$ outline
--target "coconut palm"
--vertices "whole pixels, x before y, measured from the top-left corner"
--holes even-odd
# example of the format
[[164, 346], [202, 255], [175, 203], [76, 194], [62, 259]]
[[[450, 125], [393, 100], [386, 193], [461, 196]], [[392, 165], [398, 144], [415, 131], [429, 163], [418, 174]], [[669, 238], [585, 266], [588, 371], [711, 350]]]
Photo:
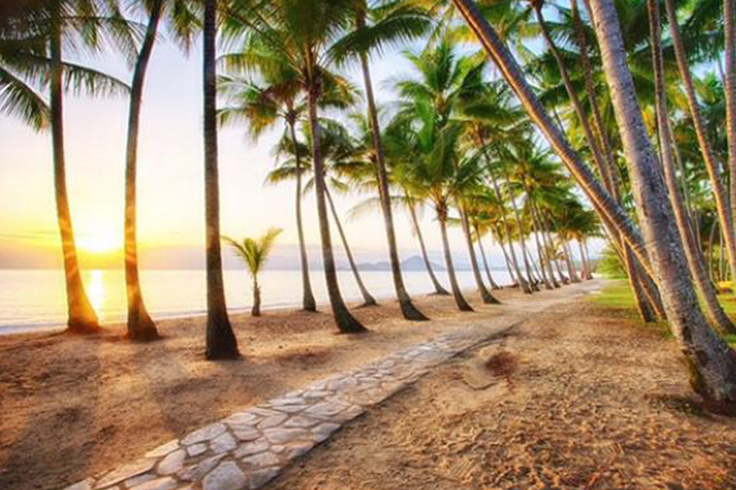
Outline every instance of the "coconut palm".
[[425, 102], [419, 102], [414, 113], [414, 119], [410, 120], [401, 116], [391, 124], [407, 125], [403, 132], [407, 138], [404, 144], [407, 155], [412, 155], [412, 159], [403, 161], [396, 169], [402, 176], [402, 180], [410, 180], [417, 191], [416, 196], [428, 202], [434, 209], [441, 233], [446, 267], [453, 297], [459, 310], [464, 311], [473, 311], [463, 296], [456, 278], [447, 231], [447, 227], [452, 204], [464, 194], [479, 183], [482, 170], [477, 158], [465, 159], [460, 160], [458, 148], [464, 129], [461, 124], [451, 122], [440, 125], [433, 104]]
[[126, 288], [126, 293], [128, 308], [127, 318], [128, 336], [131, 340], [145, 341], [159, 338], [156, 326], [145, 307], [139, 277], [137, 239], [137, 181], [138, 139], [140, 123], [140, 116], [146, 75], [158, 33], [161, 20], [168, 12], [171, 26], [179, 41], [188, 46], [197, 23], [195, 15], [184, 0], [151, 0], [141, 2], [141, 7], [148, 12], [148, 20], [143, 41], [137, 55], [131, 85], [126, 146], [125, 183], [125, 209], [124, 228], [125, 232], [124, 253]]
[[237, 341], [230, 323], [227, 311], [223, 279], [220, 233], [218, 154], [217, 111], [217, 84], [216, 48], [218, 1], [214, 0], [204, 0], [203, 45], [203, 93], [205, 192], [206, 260], [207, 292], [206, 358], [211, 360], [222, 359], [234, 359], [240, 356]]
[[228, 6], [228, 21], [224, 27], [224, 35], [234, 42], [242, 42], [242, 48], [223, 57], [223, 62], [230, 72], [253, 70], [257, 68], [261, 71], [281, 70], [286, 63], [297, 75], [307, 96], [308, 117], [311, 135], [316, 197], [325, 277], [332, 310], [339, 331], [347, 333], [358, 333], [367, 330], [347, 309], [339, 288], [329, 226], [328, 208], [325, 191], [324, 159], [320, 145], [321, 127], [319, 116], [319, 102], [330, 75], [328, 70], [342, 55], [342, 48], [338, 42], [348, 30], [354, 17], [355, 0], [279, 0], [268, 2], [249, 1], [245, 0]]
[[394, 286], [403, 316], [410, 320], [422, 321], [429, 319], [413, 305], [404, 284], [397, 247], [389, 190], [389, 179], [386, 166], [379, 122], [370, 69], [369, 56], [370, 52], [379, 52], [386, 44], [415, 37], [425, 32], [429, 25], [429, 19], [425, 12], [411, 5], [405, 5], [394, 0], [384, 0], [374, 1], [360, 0], [360, 5], [355, 14], [355, 32], [345, 38], [345, 43], [357, 52], [363, 75], [374, 160], [376, 169], [378, 193], [385, 226]]
[[[419, 54], [406, 52], [405, 56], [411, 63], [416, 73], [413, 77], [397, 80], [394, 85], [402, 99], [401, 116], [410, 118], [419, 105], [432, 105], [436, 112], [436, 126], [440, 130], [458, 115], [462, 101], [482, 93], [485, 84], [483, 78], [484, 63], [479, 63], [472, 58], [459, 56], [449, 39], [445, 38], [440, 40], [436, 46], [430, 44]], [[484, 303], [494, 304], [499, 302], [485, 287], [479, 268], [468, 220], [461, 199], [456, 202], [477, 288]]]
[[[83, 90], [93, 95], [106, 95], [126, 93], [128, 89], [124, 82], [95, 70], [65, 60], [67, 48], [71, 51], [82, 49], [94, 52], [102, 47], [101, 39], [111, 39], [122, 53], [130, 53], [134, 45], [134, 36], [128, 23], [124, 21], [114, 2], [98, 4], [84, 0], [55, 0], [41, 4], [18, 7], [12, 17], [4, 19], [0, 26], [0, 97], [2, 112], [18, 116], [39, 130], [50, 124], [51, 129], [55, 195], [64, 266], [68, 313], [67, 330], [72, 333], [96, 333], [99, 329], [98, 319], [89, 301], [81, 278], [66, 182], [66, 168], [63, 109], [65, 88], [78, 91]], [[49, 91], [48, 107], [41, 95], [42, 91]]]
[[225, 241], [242, 261], [252, 279], [253, 297], [253, 304], [251, 312], [252, 316], [256, 317], [261, 316], [261, 289], [259, 281], [259, 274], [263, 270], [276, 239], [283, 230], [276, 228], [271, 228], [257, 239], [245, 237], [240, 242], [228, 237], [222, 237]]

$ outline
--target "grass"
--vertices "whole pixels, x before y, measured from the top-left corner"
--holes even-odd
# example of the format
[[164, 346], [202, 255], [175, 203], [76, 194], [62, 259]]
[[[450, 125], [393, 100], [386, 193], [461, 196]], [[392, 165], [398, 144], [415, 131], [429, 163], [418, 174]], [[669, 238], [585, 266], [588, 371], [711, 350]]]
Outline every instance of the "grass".
[[[671, 336], [669, 329], [666, 322], [645, 323], [640, 320], [636, 308], [633, 295], [626, 280], [616, 280], [614, 281], [609, 281], [599, 293], [591, 296], [590, 298], [593, 303], [608, 308], [623, 311], [641, 326], [648, 328], [653, 328], [659, 331], [667, 337]], [[736, 301], [730, 293], [719, 295], [720, 302], [726, 313], [732, 320], [736, 322]], [[736, 335], [728, 335], [724, 337], [727, 342], [732, 345], [736, 345]]]

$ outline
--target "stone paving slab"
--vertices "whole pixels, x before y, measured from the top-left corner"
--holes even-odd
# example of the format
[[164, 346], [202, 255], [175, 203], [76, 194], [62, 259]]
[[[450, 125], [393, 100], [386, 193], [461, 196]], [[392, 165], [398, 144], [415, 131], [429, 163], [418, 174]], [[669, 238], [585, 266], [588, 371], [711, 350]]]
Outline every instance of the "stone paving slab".
[[379, 403], [418, 380], [433, 367], [511, 327], [489, 329], [479, 324], [461, 330], [445, 334], [374, 362], [354, 371], [318, 382], [304, 389], [293, 391], [196, 430], [179, 439], [168, 442], [148, 452], [140, 459], [67, 487], [63, 490], [255, 490], [266, 484], [293, 460], [328, 438], [345, 423], [362, 414], [369, 407]]

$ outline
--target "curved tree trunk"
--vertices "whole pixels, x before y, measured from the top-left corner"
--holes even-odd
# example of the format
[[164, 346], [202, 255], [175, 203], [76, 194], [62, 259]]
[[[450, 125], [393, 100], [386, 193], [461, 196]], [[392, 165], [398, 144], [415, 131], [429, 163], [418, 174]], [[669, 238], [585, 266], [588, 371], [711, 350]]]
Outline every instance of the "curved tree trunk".
[[413, 204], [412, 202], [409, 206], [410, 216], [419, 242], [422, 255], [425, 266], [437, 295], [451, 295], [439, 282], [432, 268], [428, 255], [421, 230]]
[[719, 303], [713, 286], [707, 276], [703, 256], [697, 244], [684, 207], [676, 174], [672, 147], [675, 141], [670, 141], [671, 130], [668, 118], [665, 90], [664, 68], [661, 48], [660, 17], [656, 0], [646, 0], [649, 14], [652, 57], [654, 66], [656, 109], [662, 158], [661, 162], [664, 168], [665, 183], [669, 192], [669, 198], [674, 214], [678, 230], [682, 239], [685, 254], [690, 271], [693, 276], [697, 288], [704, 302], [709, 316], [719, 330], [724, 333], [731, 334], [736, 333], [736, 328], [726, 315]]
[[487, 258], [483, 245], [481, 235], [477, 226], [476, 225], [475, 231], [480, 254], [489, 283], [494, 290], [502, 289], [502, 287], [495, 282], [492, 275]]
[[296, 220], [299, 245], [303, 295], [302, 307], [303, 311], [316, 312], [316, 302], [312, 290], [309, 269], [308, 259], [304, 237], [302, 211], [302, 166], [300, 153], [299, 153], [295, 127], [296, 122], [293, 117], [288, 122], [290, 132], [291, 140], [295, 150], [296, 176]]
[[497, 304], [501, 303], [488, 291], [484, 284], [481, 276], [470, 230], [468, 219], [466, 214], [460, 203], [457, 203], [457, 206], [463, 231], [468, 249], [469, 258], [471, 263], [471, 267], [478, 291], [484, 304]]
[[[366, 93], [367, 105], [373, 145], [376, 158], [375, 162], [377, 171], [379, 196], [385, 225], [393, 282], [398, 301], [404, 318], [416, 321], [425, 321], [429, 319], [414, 306], [404, 284], [398, 252], [389, 192], [388, 177], [384, 157], [379, 125], [367, 55], [361, 52], [360, 59]], [[362, 27], [365, 23], [362, 15], [358, 15], [357, 28]]]
[[604, 68], [612, 95], [613, 105], [632, 179], [632, 190], [635, 196], [641, 225], [646, 237], [653, 266], [663, 298], [672, 330], [689, 364], [693, 388], [705, 398], [716, 405], [734, 408], [736, 404], [736, 353], [711, 329], [703, 315], [689, 275], [682, 243], [674, 223], [674, 215], [666, 196], [666, 188], [645, 128], [631, 74], [626, 63], [626, 56], [615, 6], [612, 0], [591, 0], [591, 8], [602, 55]]
[[505, 263], [507, 267], [507, 270], [513, 286], [517, 286], [519, 283], [512, 268], [511, 264], [511, 260], [507, 252], [502, 239], [501, 239], [499, 233], [499, 240], [498, 242], [504, 256]]
[[345, 233], [336, 210], [335, 205], [328, 187], [326, 185], [324, 191], [334, 220], [340, 236], [351, 270], [364, 300], [364, 306], [376, 306], [377, 304], [376, 300], [368, 291], [363, 282], [349, 246]]
[[530, 286], [521, 274], [512, 239], [511, 228], [506, 215], [506, 210], [501, 191], [492, 168], [491, 162], [487, 152], [487, 149], [483, 143], [484, 153], [488, 167], [489, 173], [494, 191], [501, 207], [501, 218], [506, 236], [508, 241], [510, 255], [512, 263], [517, 279], [519, 285], [525, 294], [532, 294], [532, 290]]
[[572, 253], [569, 246], [569, 242], [566, 240], [562, 240], [562, 246], [567, 267], [568, 271], [568, 275], [570, 278], [571, 282], [576, 283], [580, 282], [580, 279], [578, 275], [574, 264], [573, 259]]
[[[679, 31], [676, 8], [673, 0], [665, 0], [668, 22], [676, 59], [687, 98], [689, 109], [705, 166], [710, 180], [713, 194], [715, 199], [717, 214], [723, 230], [732, 275], [736, 278], [736, 231], [731, 210], [728, 206], [728, 202], [715, 158], [704, 128], [686, 53]], [[736, 117], [736, 113], [730, 114], [729, 109], [732, 103], [736, 104], [729, 95], [729, 89], [727, 84], [726, 89], [727, 127], [729, 135], [732, 129], [736, 130], [731, 123], [733, 117]], [[733, 144], [734, 158], [736, 158], [736, 133], [733, 142], [729, 139], [729, 150]], [[724, 0], [724, 13], [731, 1]], [[729, 19], [725, 19], [724, 25], [728, 27]], [[736, 170], [736, 161], [734, 161], [732, 171]], [[729, 50], [728, 44], [725, 50], [728, 56]], [[725, 80], [728, 84], [728, 75]], [[730, 165], [732, 159], [728, 159]], [[733, 202], [730, 206], [736, 206]]]
[[550, 256], [550, 251], [552, 247], [551, 243], [548, 243], [546, 234], [536, 202], [532, 200], [531, 203], [531, 213], [535, 228], [538, 230], [542, 238], [542, 247], [543, 253], [540, 257], [544, 262], [542, 266], [546, 268], [547, 273], [554, 288], [558, 288], [561, 286], [556, 279], [552, 267], [552, 259]]
[[[348, 310], [340, 293], [332, 247], [329, 225], [329, 220], [325, 196], [326, 186], [324, 165], [320, 142], [320, 126], [317, 111], [319, 96], [317, 80], [311, 79], [308, 95], [309, 116], [312, 138], [315, 190], [322, 247], [323, 263], [326, 283], [331, 306], [338, 329], [343, 333], [360, 333], [368, 331]], [[312, 69], [311, 77], [317, 76]]]
[[206, 255], [207, 297], [206, 359], [234, 359], [240, 356], [237, 342], [228, 317], [223, 280], [220, 229], [218, 158], [217, 112], [216, 103], [216, 30], [217, 0], [205, 0], [203, 34], [204, 138], [205, 197]]
[[82, 334], [97, 333], [100, 329], [96, 313], [90, 303], [81, 279], [66, 183], [66, 175], [63, 118], [63, 82], [61, 9], [60, 0], [55, 0], [53, 4], [52, 30], [50, 44], [51, 66], [50, 101], [55, 197], [58, 223], [62, 247], [68, 312], [67, 331], [71, 333]]
[[437, 214], [440, 227], [445, 263], [453, 297], [457, 306], [460, 311], [474, 311], [465, 299], [458, 284], [452, 259], [450, 246], [447, 234], [446, 212], [438, 210]]
[[583, 245], [583, 241], [579, 239], [577, 240], [579, 252], [581, 259], [582, 268], [581, 275], [583, 280], [588, 280], [593, 279], [590, 270], [590, 266], [587, 259]]
[[731, 264], [732, 280], [736, 281], [736, 6], [733, 0], [723, 0], [724, 29], [725, 33], [725, 71], [724, 78], [726, 106], [726, 122], [728, 146], [728, 167], [730, 175], [730, 181], [728, 185], [730, 190], [731, 242], [729, 249]]
[[163, 6], [163, 0], [155, 0], [152, 5], [148, 24], [143, 44], [139, 53], [134, 72], [130, 99], [126, 154], [125, 185], [125, 218], [124, 222], [125, 236], [125, 268], [126, 292], [128, 308], [127, 321], [128, 336], [131, 340], [142, 341], [156, 340], [159, 336], [155, 324], [147, 311], [142, 296], [139, 276], [137, 242], [137, 183], [137, 158], [139, 127], [143, 90], [146, 73], [155, 42]]
[[578, 153], [574, 151], [565, 137], [541, 104], [526, 80], [522, 71], [508, 49], [488, 22], [482, 15], [472, 0], [452, 0], [496, 66], [514, 91], [522, 105], [548, 141], [553, 150], [557, 153], [580, 187], [600, 212], [605, 214], [607, 218], [616, 228], [632, 249], [646, 269], [651, 273], [651, 267], [643, 239], [624, 211], [600, 185], [591, 171], [583, 162]]
[[524, 266], [528, 282], [530, 287], [534, 292], [539, 290], [532, 275], [529, 256], [525, 243], [523, 230], [519, 212], [512, 191], [509, 175], [506, 168], [502, 166], [502, 172], [504, 176], [506, 187], [511, 205], [519, 237], [519, 241], [522, 252], [522, 257], [524, 262]]

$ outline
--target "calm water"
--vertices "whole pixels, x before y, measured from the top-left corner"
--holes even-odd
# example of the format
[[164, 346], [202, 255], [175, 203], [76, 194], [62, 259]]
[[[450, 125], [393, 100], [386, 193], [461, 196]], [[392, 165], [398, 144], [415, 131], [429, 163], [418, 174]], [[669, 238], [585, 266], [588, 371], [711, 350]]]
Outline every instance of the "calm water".
[[[42, 270], [0, 270], [0, 334], [33, 329], [47, 329], [64, 325], [66, 310], [63, 275], [62, 271]], [[201, 314], [205, 307], [205, 271], [187, 270], [141, 271], [142, 285], [147, 305], [154, 318]], [[109, 323], [123, 320], [125, 315], [124, 272], [115, 270], [94, 270], [85, 273], [83, 277], [89, 297], [102, 322]], [[261, 279], [264, 308], [273, 308], [297, 306], [301, 303], [301, 280], [299, 271], [265, 271]], [[228, 307], [234, 312], [247, 310], [251, 304], [251, 284], [249, 278], [243, 271], [229, 271], [224, 272]], [[393, 288], [390, 272], [364, 271], [362, 276], [367, 288], [378, 299], [393, 296]], [[404, 277], [407, 288], [412, 295], [433, 292], [426, 272], [405, 272]], [[356, 301], [362, 299], [350, 272], [340, 271], [339, 276], [342, 293], [347, 300]], [[327, 303], [327, 297], [322, 271], [312, 271], [312, 285], [318, 303]], [[471, 271], [459, 271], [458, 279], [462, 287], [472, 288], [474, 284]], [[493, 271], [494, 279], [501, 284], [510, 283], [506, 271]], [[439, 272], [440, 280], [448, 287], [444, 273]]]

